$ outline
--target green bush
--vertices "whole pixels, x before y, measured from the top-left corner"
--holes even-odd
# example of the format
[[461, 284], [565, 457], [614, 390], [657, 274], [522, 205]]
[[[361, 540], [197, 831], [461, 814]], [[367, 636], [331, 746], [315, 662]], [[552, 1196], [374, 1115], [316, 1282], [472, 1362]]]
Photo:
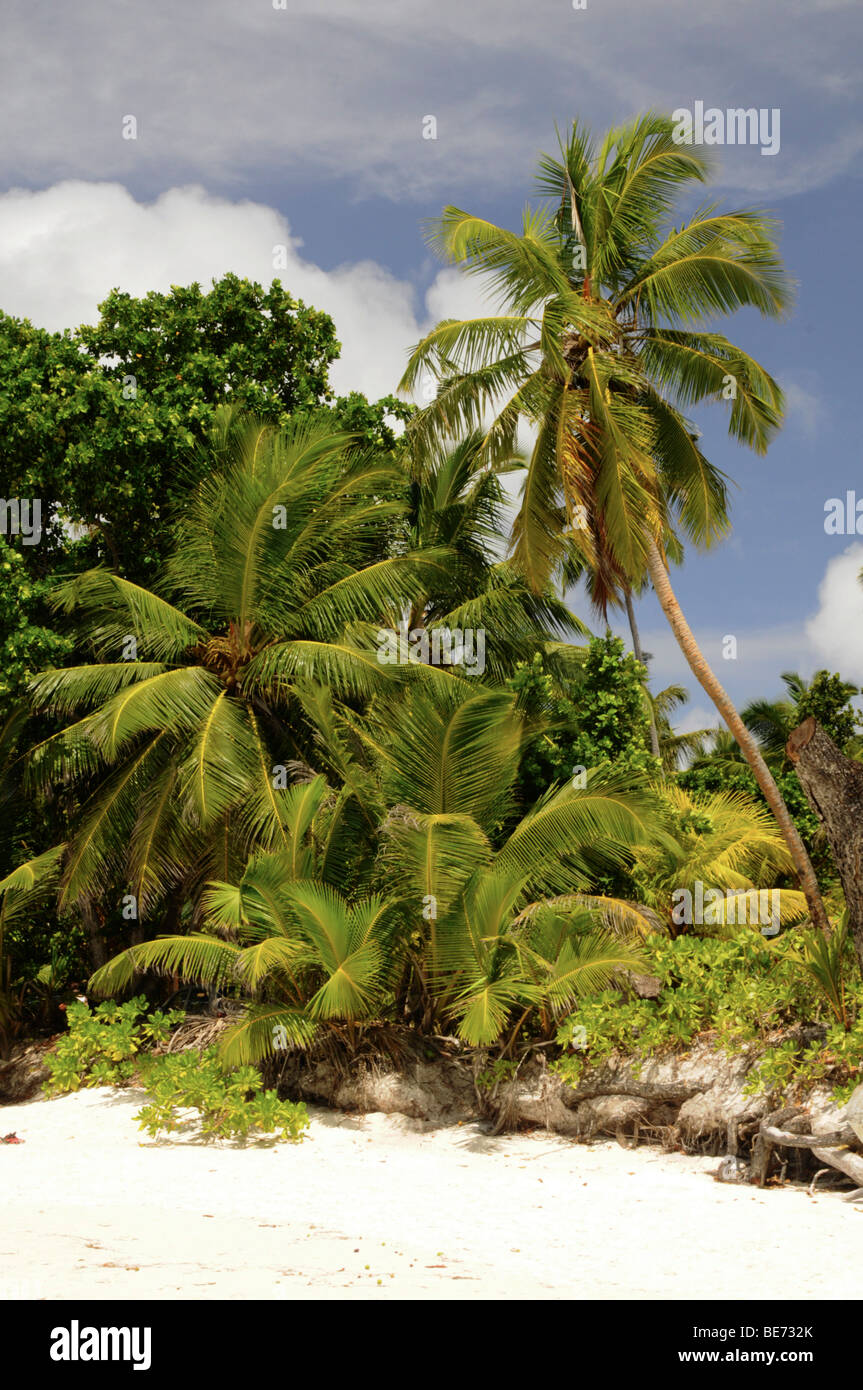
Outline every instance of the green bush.
[[156, 1012], [146, 1017], [147, 1001], [142, 995], [120, 1004], [108, 1001], [99, 1005], [93, 1013], [84, 1002], [71, 1003], [67, 1009], [68, 1031], [59, 1038], [55, 1051], [46, 1058], [51, 1075], [44, 1088], [50, 1095], [57, 1095], [87, 1086], [127, 1085], [136, 1073], [136, 1059], [141, 1050], [166, 1042], [172, 1028], [184, 1015], [180, 1012]]
[[298, 1142], [309, 1123], [305, 1105], [280, 1101], [274, 1090], [260, 1090], [260, 1076], [254, 1067], [224, 1068], [215, 1051], [148, 1054], [147, 1050], [165, 1043], [173, 1026], [185, 1016], [181, 1011], [146, 1013], [147, 1001], [140, 995], [124, 1003], [104, 1002], [92, 1013], [84, 1002], [72, 1003], [68, 1010], [68, 1029], [46, 1061], [51, 1074], [43, 1089], [51, 1096], [86, 1087], [106, 1085], [123, 1086], [137, 1078], [152, 1098], [137, 1114], [140, 1127], [153, 1136], [181, 1128], [183, 1110], [196, 1109], [200, 1112], [202, 1133], [208, 1138], [245, 1138], [253, 1131], [278, 1134], [283, 1139]]
[[247, 1138], [250, 1133], [278, 1134], [283, 1140], [298, 1142], [309, 1124], [305, 1104], [280, 1101], [275, 1090], [260, 1090], [260, 1075], [253, 1066], [241, 1066], [230, 1072], [223, 1067], [214, 1048], [201, 1053], [190, 1051], [142, 1059], [141, 1072], [142, 1081], [153, 1100], [137, 1114], [140, 1127], [152, 1136], [180, 1129], [184, 1123], [183, 1110], [196, 1108], [200, 1113], [202, 1134], [208, 1138]]
[[859, 1079], [863, 1062], [863, 988], [858, 979], [844, 987], [848, 1027], [836, 1020], [829, 997], [805, 967], [795, 947], [799, 935], [791, 932], [770, 946], [755, 932], [742, 932], [730, 938], [649, 937], [643, 951], [662, 988], [657, 999], [626, 999], [619, 990], [606, 990], [588, 997], [561, 1023], [556, 1040], [565, 1052], [553, 1067], [569, 1084], [576, 1085], [585, 1066], [600, 1063], [614, 1053], [638, 1060], [665, 1051], [687, 1048], [698, 1039], [708, 1040], [718, 1049], [732, 1053], [753, 1040], [767, 1041], [781, 1031], [805, 1022], [824, 1025], [824, 1040], [808, 1043], [787, 1039], [768, 1047], [748, 1083], [749, 1092], [766, 1089], [782, 1094], [794, 1086], [822, 1081], [833, 1083], [836, 1100], [844, 1100]]

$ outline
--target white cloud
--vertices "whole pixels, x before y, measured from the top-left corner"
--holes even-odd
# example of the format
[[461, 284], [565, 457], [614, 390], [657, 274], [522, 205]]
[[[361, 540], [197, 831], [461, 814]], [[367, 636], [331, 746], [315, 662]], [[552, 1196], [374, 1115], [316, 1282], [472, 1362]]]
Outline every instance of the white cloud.
[[787, 380], [783, 383], [788, 418], [796, 421], [801, 432], [807, 440], [813, 441], [816, 437], [822, 413], [821, 397], [817, 390], [813, 389], [814, 373], [806, 373], [807, 382]]
[[[204, 286], [230, 271], [268, 285], [276, 276], [293, 295], [333, 316], [343, 352], [330, 373], [337, 393], [359, 390], [374, 398], [394, 392], [411, 347], [440, 317], [473, 315], [485, 307], [479, 286], [450, 269], [442, 269], [419, 306], [413, 287], [371, 260], [325, 270], [304, 258], [285, 218], [271, 207], [249, 201], [233, 202], [210, 195], [201, 187], [172, 188], [150, 204], [139, 203], [119, 184], [69, 181], [38, 193], [16, 190], [0, 197], [0, 304], [5, 312], [54, 330], [96, 320], [98, 304], [114, 286], [135, 295], [198, 281]], [[286, 247], [286, 268], [274, 269], [273, 247]]]
[[819, 610], [806, 624], [806, 634], [821, 662], [851, 680], [863, 684], [863, 588], [858, 579], [863, 563], [863, 544], [856, 542], [829, 562], [818, 592]]

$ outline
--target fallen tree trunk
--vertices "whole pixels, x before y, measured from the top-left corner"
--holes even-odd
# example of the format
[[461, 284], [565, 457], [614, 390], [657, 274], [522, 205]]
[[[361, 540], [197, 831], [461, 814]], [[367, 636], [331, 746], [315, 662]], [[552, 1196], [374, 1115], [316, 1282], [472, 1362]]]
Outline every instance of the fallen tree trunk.
[[[751, 1170], [752, 1181], [762, 1187], [767, 1177], [774, 1148], [786, 1148], [808, 1150], [814, 1158], [845, 1175], [861, 1186], [849, 1195], [848, 1200], [856, 1200], [863, 1195], [863, 1155], [854, 1151], [861, 1144], [856, 1123], [857, 1107], [863, 1099], [863, 1086], [857, 1090], [843, 1113], [838, 1113], [839, 1127], [817, 1133], [811, 1132], [811, 1117], [799, 1108], [775, 1112], [764, 1117], [753, 1144]], [[810, 1120], [808, 1130], [802, 1127]]]
[[808, 801], [823, 826], [834, 856], [849, 913], [849, 926], [860, 967], [863, 973], [863, 765], [843, 755], [816, 720], [810, 716], [790, 734], [786, 750]]

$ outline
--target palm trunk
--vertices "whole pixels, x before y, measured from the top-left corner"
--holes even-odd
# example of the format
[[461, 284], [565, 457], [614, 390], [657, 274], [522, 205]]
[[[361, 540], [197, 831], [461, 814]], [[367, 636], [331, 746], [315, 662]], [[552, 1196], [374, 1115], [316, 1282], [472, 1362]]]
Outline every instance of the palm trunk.
[[[646, 667], [645, 663], [630, 590], [627, 586], [624, 590], [625, 603], [633, 644], [633, 649], [637, 660]], [[649, 706], [651, 751], [656, 759], [661, 759], [660, 745], [652, 706]]]
[[691, 670], [716, 707], [737, 741], [776, 820], [792, 858], [814, 925], [829, 936], [830, 928], [811, 861], [774, 780], [750, 732], [744, 724], [731, 700], [709, 666], [698, 646], [673, 592], [666, 566], [654, 539], [650, 538], [647, 553], [647, 565], [659, 602]]

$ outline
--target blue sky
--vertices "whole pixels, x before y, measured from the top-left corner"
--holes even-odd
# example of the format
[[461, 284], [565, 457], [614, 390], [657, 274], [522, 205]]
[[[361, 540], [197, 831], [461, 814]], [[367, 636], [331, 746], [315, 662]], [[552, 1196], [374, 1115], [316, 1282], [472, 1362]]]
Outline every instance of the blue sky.
[[[858, 339], [863, 140], [860, 64], [863, 12], [855, 0], [729, 0], [720, 5], [680, 0], [591, 0], [577, 11], [569, 0], [364, 0], [213, 0], [83, 1], [49, 10], [25, 0], [6, 0], [0, 78], [0, 308], [55, 328], [92, 318], [97, 301], [116, 283], [135, 293], [234, 271], [272, 279], [272, 245], [287, 247], [286, 286], [334, 315], [345, 349], [335, 383], [380, 395], [392, 389], [408, 348], [436, 318], [479, 308], [478, 289], [433, 262], [419, 223], [451, 201], [513, 226], [530, 191], [535, 155], [554, 143], [554, 125], [578, 117], [601, 129], [649, 107], [780, 108], [781, 144], [774, 157], [742, 147], [720, 149], [711, 198], [771, 208], [783, 222], [782, 249], [799, 291], [793, 318], [781, 325], [740, 314], [729, 331], [782, 381], [788, 392], [788, 422], [765, 459], [728, 444], [716, 406], [698, 416], [709, 455], [735, 479], [733, 538], [709, 556], [691, 554], [673, 579], [690, 621], [733, 696], [778, 693], [780, 670], [825, 665], [863, 683], [863, 591], [854, 578], [863, 561], [863, 537], [826, 535], [824, 502], [853, 488], [861, 499]], [[649, 596], [639, 606], [657, 681], [684, 680], [694, 697], [683, 727], [714, 721]], [[722, 661], [719, 644], [726, 633], [738, 637], [738, 660]], [[423, 116], [436, 116], [438, 139], [422, 140]], [[136, 117], [137, 140], [122, 139], [122, 121]]]

